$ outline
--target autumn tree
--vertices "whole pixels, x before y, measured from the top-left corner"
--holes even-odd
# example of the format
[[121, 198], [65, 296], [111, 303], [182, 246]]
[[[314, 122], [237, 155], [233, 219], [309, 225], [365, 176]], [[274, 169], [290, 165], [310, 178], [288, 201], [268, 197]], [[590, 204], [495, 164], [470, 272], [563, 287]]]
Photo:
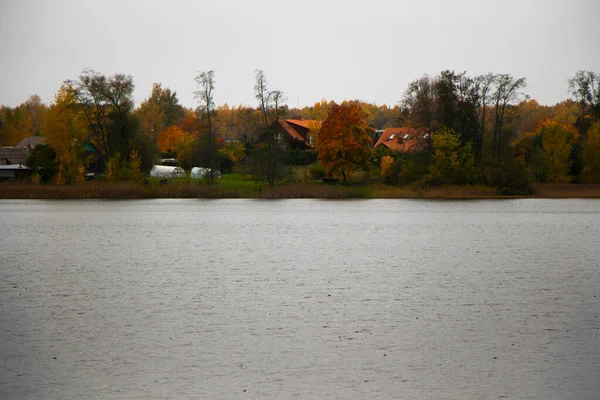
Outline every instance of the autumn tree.
[[224, 104], [215, 108], [215, 113], [218, 117], [213, 123], [213, 130], [217, 136], [229, 140], [238, 140], [246, 142], [250, 140], [255, 132], [262, 126], [262, 116], [260, 111], [252, 107], [242, 105], [236, 106], [231, 106]]
[[522, 101], [512, 109], [512, 118], [513, 131], [517, 139], [527, 132], [533, 132], [542, 120], [547, 119], [552, 119], [552, 111], [550, 107], [540, 105], [536, 100], [532, 99]]
[[165, 129], [159, 134], [158, 141], [158, 147], [160, 152], [162, 153], [175, 152], [178, 144], [184, 140], [185, 133], [179, 126], [175, 125], [171, 125]]
[[4, 106], [0, 107], [0, 146], [14, 146], [28, 136], [40, 136], [41, 130], [48, 108], [41, 100], [38, 95], [31, 95], [25, 102], [14, 108]]
[[317, 149], [320, 163], [324, 166], [328, 173], [334, 176], [341, 176], [344, 183], [355, 170], [361, 168], [366, 169], [370, 168], [371, 150], [371, 137], [372, 129], [368, 125], [361, 107], [352, 103], [343, 103], [339, 105], [333, 105], [328, 117], [323, 123], [315, 144]]
[[464, 184], [471, 183], [474, 177], [475, 159], [471, 142], [463, 144], [459, 134], [451, 129], [446, 128], [435, 133], [432, 138], [433, 150], [433, 163], [430, 167], [433, 182], [438, 182], [446, 184]]
[[567, 99], [550, 107], [551, 111], [549, 118], [563, 124], [571, 125], [575, 126], [578, 116], [578, 106], [576, 102], [571, 99]]
[[563, 125], [549, 120], [541, 123], [538, 134], [543, 136], [542, 147], [547, 163], [547, 176], [548, 182], [558, 183], [569, 182], [574, 178], [569, 175], [573, 161], [571, 157], [573, 145], [575, 144], [579, 134], [575, 128], [567, 125]]
[[574, 77], [568, 80], [569, 86], [569, 92], [576, 100], [580, 108], [581, 119], [587, 116], [598, 118], [600, 118], [600, 78], [596, 73], [589, 71], [583, 71], [581, 70], [576, 73]]
[[591, 183], [600, 184], [600, 121], [596, 121], [588, 130], [583, 145], [582, 157], [583, 169], [581, 174], [584, 182]]
[[55, 102], [51, 106], [47, 114], [42, 130], [43, 134], [46, 138], [48, 145], [55, 151], [61, 183], [81, 180], [83, 164], [82, 155], [88, 134], [88, 126], [87, 121], [78, 103], [77, 98], [72, 88], [67, 85], [63, 85], [59, 90], [55, 96]]
[[184, 116], [184, 109], [179, 103], [176, 92], [172, 91], [168, 88], [162, 88], [161, 83], [154, 83], [149, 98], [143, 101], [134, 113], [140, 118], [141, 127], [141, 131], [157, 144], [159, 133], [168, 127], [178, 124]]
[[36, 94], [29, 97], [27, 101], [24, 104], [26, 111], [25, 116], [26, 114], [27, 126], [29, 131], [28, 136], [41, 136], [41, 128], [45, 120], [45, 117], [48, 110], [48, 107], [42, 102], [40, 97]]
[[534, 180], [551, 183], [559, 183], [570, 182], [573, 178], [570, 173], [573, 162], [572, 155], [573, 146], [577, 141], [579, 134], [575, 128], [571, 126], [562, 124], [552, 120], [545, 120], [540, 122], [535, 132], [527, 133], [515, 143], [516, 158], [528, 169]]
[[180, 121], [178, 126], [184, 133], [182, 141], [177, 142], [175, 150], [179, 161], [185, 169], [191, 169], [194, 165], [195, 158], [197, 158], [196, 153], [198, 146], [198, 142], [205, 130], [203, 121], [195, 115], [193, 111], [186, 109], [183, 117]]
[[226, 163], [233, 167], [233, 165], [239, 165], [243, 163], [246, 158], [247, 154], [247, 148], [243, 143], [239, 142], [231, 142], [219, 150], [219, 154], [223, 159], [229, 161]]

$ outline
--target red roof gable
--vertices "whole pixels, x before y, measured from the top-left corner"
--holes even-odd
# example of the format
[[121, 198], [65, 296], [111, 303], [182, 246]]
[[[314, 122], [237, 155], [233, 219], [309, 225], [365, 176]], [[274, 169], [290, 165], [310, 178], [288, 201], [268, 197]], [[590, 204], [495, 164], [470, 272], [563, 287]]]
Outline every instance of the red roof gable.
[[288, 121], [289, 120], [281, 120], [278, 122], [280, 122], [282, 126], [289, 134], [293, 139], [301, 141], [304, 141], [304, 138], [298, 132]]
[[305, 128], [310, 129], [314, 127], [320, 128], [322, 124], [322, 121], [312, 120], [306, 120], [290, 119], [285, 120], [285, 121], [291, 124], [301, 126]]
[[407, 127], [403, 127], [399, 128], [386, 128], [373, 148], [383, 145], [394, 151], [406, 153], [420, 150], [424, 144], [427, 137], [427, 135], [424, 130], [419, 130]]

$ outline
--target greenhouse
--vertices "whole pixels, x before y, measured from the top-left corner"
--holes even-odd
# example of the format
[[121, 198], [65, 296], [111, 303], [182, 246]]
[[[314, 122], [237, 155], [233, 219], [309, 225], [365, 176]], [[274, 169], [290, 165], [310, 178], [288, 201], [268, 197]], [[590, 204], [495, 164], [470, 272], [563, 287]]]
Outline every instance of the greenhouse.
[[158, 165], [154, 165], [150, 172], [150, 177], [154, 177], [166, 179], [167, 178], [181, 178], [186, 176], [185, 171], [180, 167], [170, 166]]
[[[197, 167], [193, 167], [191, 170], [190, 176], [191, 178], [200, 179], [205, 179], [210, 177], [211, 169], [209, 168]], [[214, 179], [219, 179], [221, 178], [221, 174], [219, 170], [214, 170]]]

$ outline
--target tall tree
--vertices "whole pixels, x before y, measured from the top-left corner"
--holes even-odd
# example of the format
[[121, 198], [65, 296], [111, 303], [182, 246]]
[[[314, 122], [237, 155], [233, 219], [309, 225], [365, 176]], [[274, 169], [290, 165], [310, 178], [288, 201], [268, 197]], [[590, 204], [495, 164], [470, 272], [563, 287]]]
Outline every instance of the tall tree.
[[569, 92], [575, 99], [579, 107], [579, 115], [576, 121], [575, 125], [582, 134], [582, 139], [594, 121], [600, 120], [600, 76], [594, 72], [581, 70], [576, 73], [574, 77], [568, 80], [569, 86]]
[[434, 90], [436, 94], [436, 103], [435, 112], [437, 116], [437, 121], [443, 126], [450, 128], [454, 128], [457, 115], [457, 105], [458, 101], [457, 88], [457, 84], [458, 78], [454, 71], [445, 70], [441, 72], [441, 73], [434, 82]]
[[360, 106], [354, 103], [342, 103], [342, 105], [333, 105], [328, 117], [323, 123], [315, 144], [318, 151], [319, 160], [328, 172], [335, 176], [341, 176], [344, 183], [352, 172], [360, 168], [368, 169], [370, 165], [371, 153], [371, 134], [373, 129], [368, 126], [365, 115]]
[[516, 79], [510, 74], [498, 74], [495, 80], [495, 89], [492, 95], [492, 99], [494, 107], [494, 120], [493, 143], [493, 151], [494, 155], [498, 160], [501, 156], [501, 147], [500, 142], [507, 108], [511, 105], [519, 101], [523, 95], [519, 90], [526, 87], [526, 78], [520, 78]]
[[210, 184], [213, 185], [215, 178], [215, 170], [217, 169], [218, 157], [218, 148], [215, 136], [213, 130], [213, 122], [215, 106], [214, 101], [214, 91], [215, 87], [214, 71], [201, 72], [195, 79], [199, 89], [194, 93], [199, 102], [202, 116], [205, 123], [205, 134], [198, 143], [199, 147], [197, 153], [200, 166], [209, 168], [210, 172], [207, 177]]
[[116, 153], [129, 154], [129, 141], [135, 137], [134, 125], [131, 120], [131, 113], [133, 109], [132, 93], [134, 88], [133, 79], [130, 75], [117, 74], [107, 77], [91, 69], [85, 69], [76, 81], [66, 81], [65, 84], [71, 86], [88, 121], [92, 139], [105, 155], [110, 156]]
[[282, 110], [283, 106], [284, 106], [286, 101], [287, 101], [287, 96], [280, 90], [275, 90], [270, 93], [273, 102], [273, 106], [275, 114], [275, 120], [278, 120], [281, 115], [285, 114], [285, 110]]
[[435, 84], [437, 121], [442, 126], [460, 133], [459, 137], [464, 144], [474, 141], [479, 152], [479, 138], [478, 133], [479, 123], [477, 113], [479, 105], [479, 89], [477, 80], [467, 76], [466, 72], [458, 73], [447, 70], [441, 73], [436, 79]]
[[431, 133], [436, 124], [435, 118], [436, 110], [435, 79], [431, 78], [427, 75], [426, 75], [410, 83], [404, 94], [402, 104], [408, 111], [412, 124], [416, 127], [426, 128], [428, 133]]
[[268, 128], [270, 124], [269, 119], [270, 107], [271, 109], [272, 93], [268, 89], [268, 84], [266, 76], [263, 70], [258, 70], [258, 68], [255, 72], [255, 83], [254, 88], [255, 98], [257, 99], [259, 108], [262, 114], [264, 121], [264, 127]]
[[256, 171], [261, 175], [265, 176], [269, 186], [274, 186], [276, 180], [282, 176], [285, 157], [285, 153], [280, 144], [276, 133], [272, 126], [279, 116], [279, 108], [285, 100], [284, 92], [277, 90], [269, 91], [267, 79], [264, 71], [256, 69], [255, 74], [255, 78], [254, 93], [258, 103], [258, 107], [264, 124], [259, 130], [263, 139], [259, 147], [253, 150], [253, 159]]
[[478, 91], [478, 99], [477, 116], [480, 122], [479, 135], [478, 141], [479, 147], [478, 153], [481, 158], [483, 154], [484, 140], [486, 133], [485, 129], [486, 123], [486, 113], [490, 99], [490, 95], [496, 78], [495, 74], [490, 73], [489, 73], [475, 77], [475, 86]]

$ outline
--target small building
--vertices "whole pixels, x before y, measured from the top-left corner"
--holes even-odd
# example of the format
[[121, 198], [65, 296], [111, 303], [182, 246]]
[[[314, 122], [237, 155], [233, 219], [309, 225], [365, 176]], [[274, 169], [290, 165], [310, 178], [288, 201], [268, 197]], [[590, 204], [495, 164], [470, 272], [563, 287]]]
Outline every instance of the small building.
[[180, 167], [169, 166], [159, 165], [154, 165], [150, 172], [150, 177], [155, 177], [164, 179], [175, 178], [181, 178], [186, 176], [185, 171]]
[[274, 136], [266, 138], [264, 134], [259, 140], [259, 142], [274, 142], [283, 147], [288, 147], [293, 149], [308, 150], [313, 149], [313, 139], [311, 130], [318, 129], [321, 127], [321, 121], [313, 120], [291, 119], [280, 119], [271, 124], [271, 131]]
[[26, 165], [27, 159], [29, 155], [29, 148], [25, 147], [0, 147], [0, 165]]
[[13, 180], [21, 180], [25, 179], [30, 176], [31, 172], [30, 168], [27, 167], [21, 164], [17, 164], [15, 165], [0, 165], [0, 181]]
[[[211, 173], [211, 169], [210, 168], [198, 167], [193, 167], [191, 170], [190, 174], [190, 178], [195, 179], [205, 179], [209, 178]], [[220, 179], [221, 177], [221, 172], [218, 170], [214, 170], [213, 175], [214, 179]]]
[[0, 147], [0, 181], [24, 179], [31, 174], [31, 170], [26, 166], [30, 150], [37, 145], [22, 145], [27, 138], [15, 147]]
[[406, 153], [416, 152], [421, 150], [426, 146], [428, 135], [425, 131], [407, 127], [401, 127], [399, 128], [388, 128], [384, 130], [374, 146], [375, 149], [380, 146], [384, 146], [395, 152]]

